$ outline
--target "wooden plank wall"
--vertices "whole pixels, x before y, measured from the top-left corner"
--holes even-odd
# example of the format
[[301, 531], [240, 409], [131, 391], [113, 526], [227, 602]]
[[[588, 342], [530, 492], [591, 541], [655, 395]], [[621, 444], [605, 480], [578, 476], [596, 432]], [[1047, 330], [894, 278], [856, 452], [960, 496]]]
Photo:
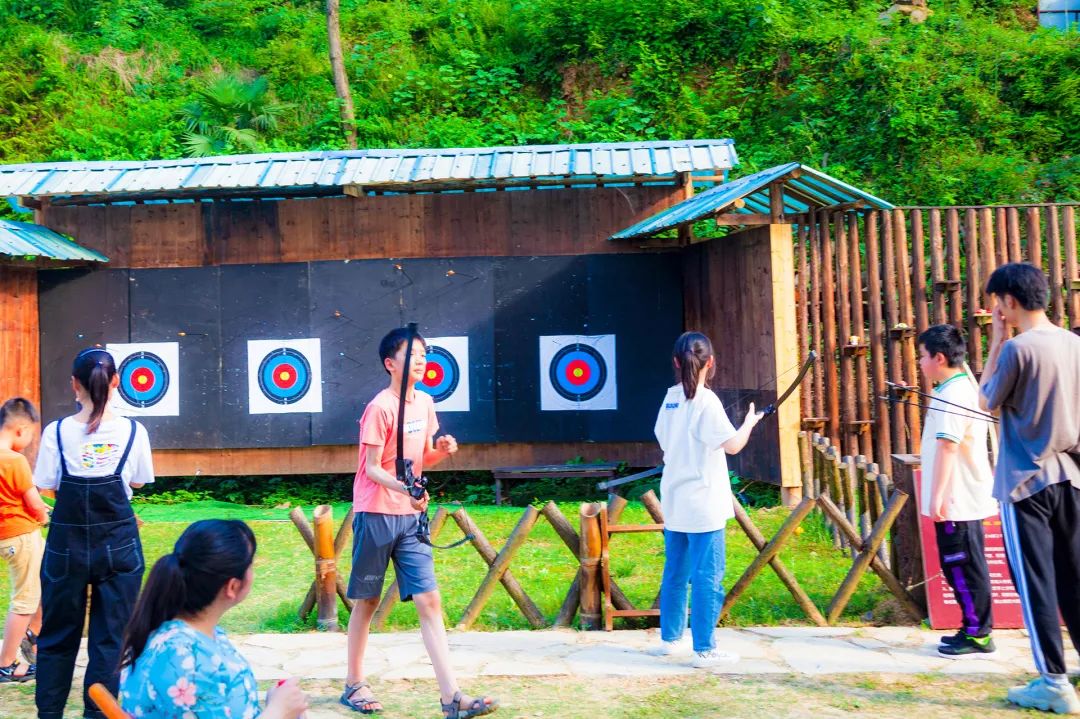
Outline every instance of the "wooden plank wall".
[[[734, 425], [740, 424], [751, 401], [760, 409], [776, 399], [779, 388], [787, 387], [783, 376], [799, 363], [796, 320], [791, 229], [790, 225], [770, 225], [745, 230], [725, 238], [696, 245], [687, 250], [684, 277], [685, 327], [704, 332], [714, 342], [717, 369], [713, 383]], [[800, 400], [796, 394], [783, 406], [779, 417], [764, 423], [755, 433], [755, 439], [742, 452], [729, 458], [729, 467], [741, 475], [775, 483], [795, 484], [800, 481], [796, 442]]]
[[633, 243], [608, 242], [608, 236], [679, 201], [680, 187], [635, 187], [328, 198], [299, 200], [77, 207], [47, 207], [42, 213], [42, 223], [110, 257], [110, 267], [146, 268], [378, 258], [564, 255], [628, 252], [637, 250]]
[[[1080, 273], [1077, 244], [1079, 204], [1031, 206], [902, 208], [891, 211], [853, 212], [804, 216], [796, 241], [798, 316], [808, 318], [810, 330], [800, 333], [801, 354], [816, 348], [823, 360], [821, 370], [810, 374], [804, 383], [803, 424], [807, 430], [822, 431], [844, 455], [864, 455], [890, 475], [892, 454], [919, 454], [922, 413], [918, 407], [881, 401], [888, 381], [929, 391], [917, 368], [916, 335], [931, 324], [950, 323], [960, 327], [968, 340], [969, 362], [975, 374], [981, 373], [989, 339], [990, 301], [984, 287], [992, 269], [1007, 262], [1030, 261], [1046, 271], [1051, 287], [1049, 313], [1051, 320], [1080, 333]], [[922, 403], [918, 395], [908, 395], [906, 401]]]
[[0, 401], [16, 396], [23, 396], [40, 406], [39, 324], [38, 320], [37, 269], [0, 266], [0, 361]]

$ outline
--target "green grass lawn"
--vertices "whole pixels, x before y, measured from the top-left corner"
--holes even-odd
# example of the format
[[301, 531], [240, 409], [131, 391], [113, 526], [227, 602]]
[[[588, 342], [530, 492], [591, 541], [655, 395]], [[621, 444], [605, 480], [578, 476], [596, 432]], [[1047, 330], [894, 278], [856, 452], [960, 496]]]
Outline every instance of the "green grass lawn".
[[[311, 554], [287, 516], [289, 509], [264, 509], [212, 501], [174, 505], [139, 505], [138, 514], [147, 523], [141, 530], [148, 567], [168, 550], [186, 526], [197, 519], [213, 517], [242, 519], [250, 523], [257, 535], [256, 584], [248, 600], [224, 616], [224, 627], [231, 632], [292, 632], [313, 629], [314, 618], [301, 622], [296, 612], [313, 578], [314, 564]], [[578, 567], [575, 559], [542, 516], [511, 566], [515, 576], [548, 619], [555, 617]], [[811, 515], [804, 523], [805, 531], [792, 539], [780, 555], [818, 607], [823, 611], [850, 567], [850, 560], [833, 549], [820, 519]], [[649, 606], [657, 593], [663, 560], [663, 544], [660, 534], [616, 535], [611, 552], [613, 575], [635, 606]], [[470, 544], [452, 550], [435, 551], [436, 566], [449, 624], [456, 624], [488, 568]], [[805, 622], [801, 611], [773, 573], [767, 568], [734, 608], [729, 624], [742, 626]], [[521, 516], [522, 507], [474, 506], [466, 509], [497, 551]], [[474, 628], [480, 630], [529, 628], [507, 593], [498, 588]], [[757, 553], [734, 521], [728, 524], [726, 588], [732, 586]], [[888, 596], [872, 573], [867, 573], [843, 617], [855, 622]], [[762, 532], [770, 538], [788, 513], [781, 508], [749, 510]], [[397, 604], [391, 614], [386, 629], [412, 629], [419, 625], [411, 604]], [[623, 517], [626, 523], [650, 522], [640, 503], [630, 503]], [[0, 612], [6, 613], [9, 597], [7, 573], [0, 577]], [[451, 519], [440, 537], [441, 543], [459, 538], [462, 534]], [[573, 526], [577, 526], [579, 503], [559, 505]], [[349, 508], [347, 504], [334, 505], [335, 522], [340, 522]], [[346, 578], [351, 564], [346, 550], [338, 569]], [[341, 622], [348, 621], [343, 606], [340, 610]]]

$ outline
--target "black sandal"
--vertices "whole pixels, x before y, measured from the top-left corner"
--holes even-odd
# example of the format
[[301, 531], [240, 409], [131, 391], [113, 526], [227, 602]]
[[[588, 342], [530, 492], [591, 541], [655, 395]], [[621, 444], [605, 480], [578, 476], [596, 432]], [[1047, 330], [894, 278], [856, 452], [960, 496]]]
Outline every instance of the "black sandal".
[[[340, 703], [354, 711], [367, 715], [381, 713], [383, 709], [380, 701], [373, 695], [367, 698], [358, 697], [358, 701], [354, 701], [353, 696], [359, 690], [365, 688], [371, 689], [370, 683], [363, 681], [355, 684], [345, 684], [345, 689], [340, 699]], [[376, 704], [380, 705], [379, 708], [372, 708]]]
[[7, 683], [23, 683], [34, 679], [36, 672], [36, 666], [30, 663], [26, 672], [21, 675], [15, 674], [21, 663], [17, 660], [7, 667], [0, 667], [0, 684]]
[[493, 713], [499, 706], [498, 699], [491, 699], [490, 703], [485, 702], [486, 697], [475, 698], [468, 708], [462, 709], [460, 705], [463, 695], [461, 691], [457, 691], [450, 703], [442, 703], [440, 698], [441, 709], [447, 719], [468, 719]]

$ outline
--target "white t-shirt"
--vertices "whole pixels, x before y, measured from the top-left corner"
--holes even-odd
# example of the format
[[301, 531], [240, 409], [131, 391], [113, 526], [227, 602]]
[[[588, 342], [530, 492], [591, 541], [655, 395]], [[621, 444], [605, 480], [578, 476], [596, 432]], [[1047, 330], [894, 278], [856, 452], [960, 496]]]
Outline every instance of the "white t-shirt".
[[[61, 428], [61, 436], [68, 472], [74, 476], [95, 477], [107, 476], [114, 473], [128, 442], [131, 432], [132, 420], [116, 417], [102, 422], [94, 434], [86, 435], [86, 425], [69, 417], [64, 419]], [[132, 496], [131, 484], [147, 484], [155, 482], [149, 437], [145, 427], [135, 421], [136, 434], [130, 453], [121, 475], [128, 498]], [[56, 422], [52, 422], [43, 430], [34, 475], [34, 483], [38, 488], [53, 490], [59, 486], [62, 473], [56, 438]]]
[[699, 533], [721, 530], [734, 513], [726, 455], [721, 445], [736, 434], [717, 395], [707, 388], [699, 389], [694, 398], [687, 400], [681, 384], [669, 388], [660, 409], [655, 427], [655, 434], [663, 452], [664, 465], [661, 482], [661, 502], [666, 528], [673, 531]]
[[[950, 521], [967, 521], [980, 520], [996, 514], [999, 508], [992, 496], [993, 486], [993, 472], [990, 466], [987, 447], [989, 426], [987, 421], [977, 418], [973, 413], [980, 413], [977, 390], [969, 377], [962, 373], [953, 376], [936, 387], [926, 415], [922, 436], [922, 482], [920, 510], [924, 516], [930, 516], [934, 485], [934, 466], [938, 441], [942, 439], [957, 443], [959, 448], [952, 480], [943, 511], [944, 516]], [[955, 405], [971, 409], [972, 417], [961, 416], [966, 411]], [[946, 404], [935, 398], [940, 398], [952, 404]]]

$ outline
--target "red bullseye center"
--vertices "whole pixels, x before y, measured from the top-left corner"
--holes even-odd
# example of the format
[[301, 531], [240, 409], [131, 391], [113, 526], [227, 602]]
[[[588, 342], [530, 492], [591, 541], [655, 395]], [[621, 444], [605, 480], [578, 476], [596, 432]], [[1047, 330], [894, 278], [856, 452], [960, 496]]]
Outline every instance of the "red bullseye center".
[[295, 385], [298, 377], [298, 373], [292, 365], [287, 363], [280, 363], [273, 368], [271, 375], [273, 383], [278, 387], [282, 389], [289, 389]]
[[443, 381], [444, 375], [444, 371], [441, 365], [435, 362], [428, 362], [424, 371], [423, 379], [423, 383], [428, 386], [437, 386]]
[[573, 360], [566, 366], [566, 378], [569, 383], [576, 385], [582, 385], [589, 381], [591, 374], [591, 370], [588, 364], [582, 360]]
[[148, 391], [153, 388], [155, 381], [155, 375], [150, 369], [140, 368], [132, 372], [131, 379], [132, 386], [136, 391], [143, 392]]

